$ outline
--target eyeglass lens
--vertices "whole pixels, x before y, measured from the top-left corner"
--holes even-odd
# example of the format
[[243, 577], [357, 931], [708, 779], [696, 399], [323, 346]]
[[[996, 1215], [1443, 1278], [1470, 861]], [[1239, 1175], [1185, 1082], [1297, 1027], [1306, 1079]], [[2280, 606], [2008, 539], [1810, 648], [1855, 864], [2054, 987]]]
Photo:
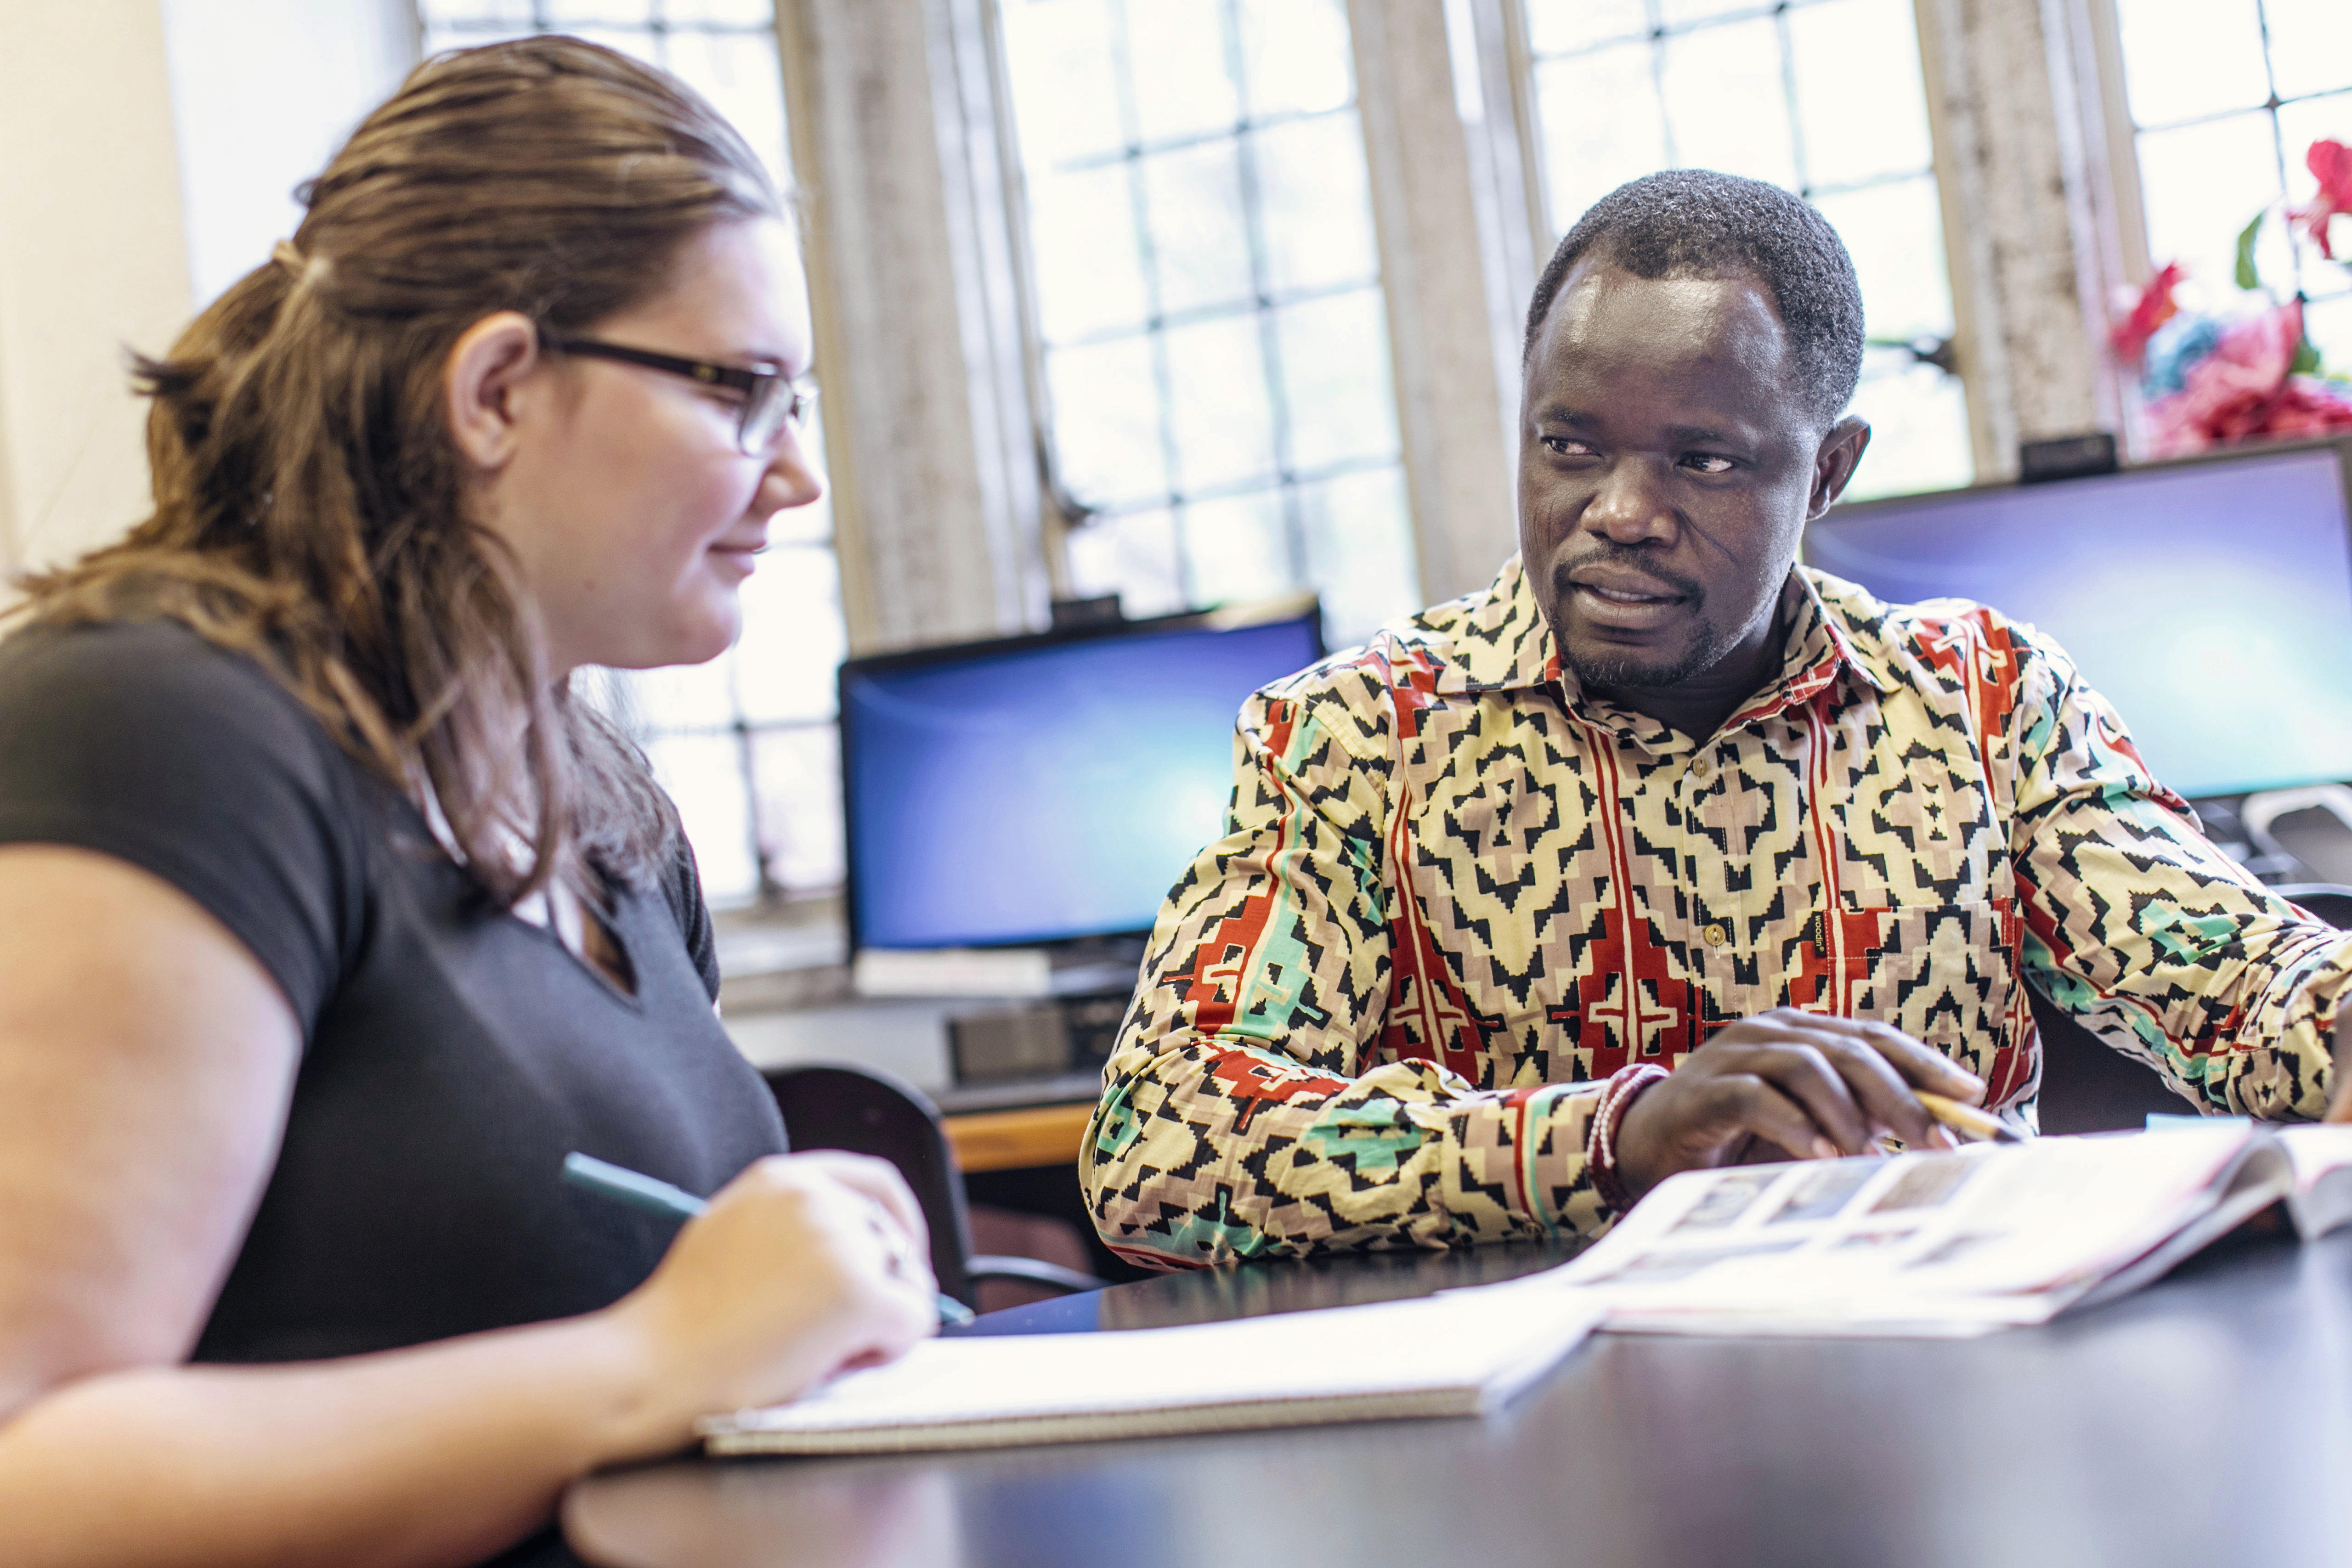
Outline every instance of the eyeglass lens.
[[739, 428], [739, 445], [747, 455], [767, 452], [786, 423], [804, 424], [813, 413], [815, 398], [814, 390], [797, 387], [782, 375], [761, 382], [745, 404]]

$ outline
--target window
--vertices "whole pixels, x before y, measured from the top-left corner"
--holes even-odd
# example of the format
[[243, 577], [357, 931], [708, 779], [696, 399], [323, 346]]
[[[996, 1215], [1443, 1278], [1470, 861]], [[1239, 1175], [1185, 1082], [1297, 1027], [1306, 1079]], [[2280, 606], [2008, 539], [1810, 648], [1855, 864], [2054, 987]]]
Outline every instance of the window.
[[1019, 151], [1037, 376], [1056, 483], [1085, 517], [1066, 540], [1073, 591], [1120, 593], [1130, 615], [1317, 589], [1335, 646], [1419, 606], [1382, 292], [1342, 0], [1002, 0], [1002, 37]]
[[[743, 631], [734, 649], [706, 665], [641, 672], [606, 672], [592, 692], [632, 731], [681, 812], [711, 904], [722, 906], [836, 888], [845, 874], [833, 675], [846, 649], [829, 507], [822, 502], [776, 515], [770, 526], [772, 547], [742, 590]], [[427, 52], [542, 31], [565, 31], [660, 65], [693, 85], [737, 126], [785, 186], [791, 178], [773, 6], [769, 0], [605, 0], [582, 5], [553, 1], [431, 0], [419, 7]], [[822, 431], [813, 425], [803, 438], [813, 451], [823, 451]]]
[[1974, 475], [1965, 400], [1959, 380], [1922, 361], [1908, 346], [1952, 335], [1953, 308], [1913, 0], [1525, 0], [1528, 51], [1544, 208], [1556, 240], [1592, 202], [1625, 181], [1666, 167], [1703, 167], [1772, 182], [1805, 196], [1835, 225], [1854, 258], [1871, 339], [1853, 409], [1874, 425], [1874, 441], [1851, 493], [1857, 497], [1966, 485]]
[[[2178, 259], [2214, 308], [2229, 305], [2238, 233], [2264, 206], [2308, 202], [2316, 186], [2304, 159], [2315, 139], [2352, 140], [2352, 6], [2340, 0], [2115, 0], [2149, 256], [2158, 266]], [[2298, 257], [2282, 223], [2264, 223], [2255, 255], [2260, 274], [2274, 289], [2307, 293], [2305, 329], [2331, 371], [2352, 370], [2352, 272], [2312, 256]]]

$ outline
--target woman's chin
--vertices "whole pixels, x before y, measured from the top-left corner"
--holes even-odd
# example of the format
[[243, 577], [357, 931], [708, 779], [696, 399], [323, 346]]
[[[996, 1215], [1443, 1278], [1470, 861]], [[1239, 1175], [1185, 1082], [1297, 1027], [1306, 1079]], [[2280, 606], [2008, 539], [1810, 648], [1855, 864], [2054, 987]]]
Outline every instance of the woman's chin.
[[671, 628], [668, 634], [640, 639], [618, 656], [592, 661], [615, 668], [647, 669], [705, 664], [726, 652], [734, 643], [741, 624], [730, 601], [728, 616], [698, 617], [690, 623]]

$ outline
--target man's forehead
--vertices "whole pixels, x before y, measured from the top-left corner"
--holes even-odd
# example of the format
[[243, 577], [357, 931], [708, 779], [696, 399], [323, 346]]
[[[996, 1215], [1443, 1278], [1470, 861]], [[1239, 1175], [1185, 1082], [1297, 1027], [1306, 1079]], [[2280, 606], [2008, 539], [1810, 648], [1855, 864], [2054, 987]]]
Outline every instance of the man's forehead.
[[1788, 333], [1768, 285], [1740, 273], [1679, 273], [1655, 278], [1640, 276], [1603, 257], [1580, 262], [1562, 282], [1528, 367], [1529, 395], [1568, 382], [1602, 382], [1614, 395], [1631, 392], [1639, 378], [1680, 384], [1706, 382], [1710, 403], [1729, 396], [1749, 417], [1788, 415], [1802, 420], [1805, 400]]
[[1734, 272], [1678, 272], [1654, 278], [1635, 273], [1602, 256], [1580, 261], [1563, 281], [1548, 316], [1538, 353], [1593, 347], [1632, 332], [1665, 349], [1683, 347], [1706, 352], [1737, 346], [1744, 358], [1760, 352], [1776, 361], [1786, 358], [1789, 336], [1769, 285], [1750, 275]]

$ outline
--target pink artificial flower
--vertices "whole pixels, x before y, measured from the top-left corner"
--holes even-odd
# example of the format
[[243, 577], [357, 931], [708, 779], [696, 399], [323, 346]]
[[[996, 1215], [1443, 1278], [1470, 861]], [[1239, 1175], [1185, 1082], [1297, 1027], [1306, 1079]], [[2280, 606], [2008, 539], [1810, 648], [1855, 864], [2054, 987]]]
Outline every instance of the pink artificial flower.
[[2112, 329], [2110, 341], [2118, 356], [2127, 363], [2137, 364], [2147, 342], [2160, 326], [2178, 313], [2179, 308], [2172, 295], [2184, 276], [2179, 263], [2169, 263], [2147, 284], [2126, 318]]
[[2158, 454], [2170, 455], [2254, 439], [2317, 434], [2325, 431], [2352, 428], [2352, 397], [2331, 382], [2289, 373], [2303, 340], [2302, 304], [2296, 299], [2279, 308], [2233, 323], [2222, 332], [2212, 351], [2188, 370], [2180, 391], [2150, 403], [2147, 409], [2153, 445]]
[[2318, 191], [2310, 205], [2289, 211], [2290, 220], [2302, 225], [2325, 257], [2335, 260], [2328, 232], [2330, 219], [2339, 214], [2352, 214], [2352, 148], [2336, 141], [2324, 139], [2315, 141], [2307, 151], [2306, 165], [2318, 183]]

